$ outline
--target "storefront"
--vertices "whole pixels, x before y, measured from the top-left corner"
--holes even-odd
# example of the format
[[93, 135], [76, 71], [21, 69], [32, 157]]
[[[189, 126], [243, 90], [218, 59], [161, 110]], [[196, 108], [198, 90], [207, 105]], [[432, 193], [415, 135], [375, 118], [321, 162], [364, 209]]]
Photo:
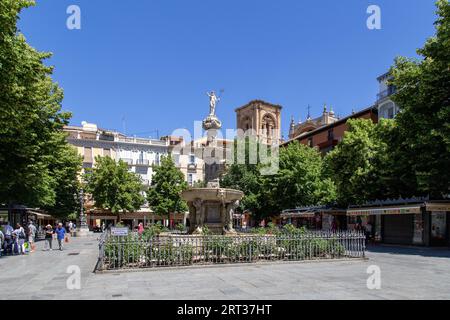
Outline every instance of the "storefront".
[[169, 226], [169, 224], [173, 227], [180, 223], [186, 223], [187, 214], [181, 214], [179, 213], [175, 215], [173, 214], [170, 215], [170, 221], [167, 219], [169, 215], [160, 216], [148, 211], [141, 211], [116, 214], [99, 210], [94, 210], [92, 209], [87, 212], [88, 222], [89, 227], [91, 230], [96, 227], [101, 227], [104, 223], [105, 227], [114, 226], [120, 222], [131, 229], [133, 229], [139, 225], [139, 223], [146, 225], [150, 223], [155, 223], [159, 222], [165, 226]]
[[21, 224], [23, 226], [27, 226], [31, 220], [37, 226], [50, 223], [53, 224], [55, 220], [52, 216], [39, 209], [28, 208], [24, 206], [15, 205], [9, 210], [6, 208], [0, 208], [0, 225], [5, 225], [8, 221], [11, 226], [15, 227], [17, 223]]
[[310, 230], [343, 230], [347, 229], [346, 210], [328, 207], [306, 207], [302, 208], [288, 210], [284, 210], [280, 216], [281, 220], [281, 225], [291, 224], [297, 227], [305, 227]]
[[363, 207], [351, 208], [347, 210], [347, 216], [349, 229], [355, 229], [359, 226], [365, 229], [370, 222], [375, 241], [389, 244], [412, 245], [437, 246], [443, 246], [450, 245], [449, 232], [450, 202], [426, 201], [428, 202], [410, 203], [405, 204], [399, 203], [376, 207]]

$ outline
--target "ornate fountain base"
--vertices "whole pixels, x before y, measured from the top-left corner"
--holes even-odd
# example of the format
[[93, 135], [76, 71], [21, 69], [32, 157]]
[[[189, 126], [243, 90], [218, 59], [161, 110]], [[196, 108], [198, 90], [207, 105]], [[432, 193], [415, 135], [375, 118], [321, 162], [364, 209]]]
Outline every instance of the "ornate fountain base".
[[183, 199], [187, 202], [189, 207], [190, 227], [189, 232], [193, 234], [203, 234], [205, 227], [213, 234], [234, 234], [236, 233], [233, 227], [233, 214], [244, 194], [240, 191], [231, 189], [217, 188], [195, 188], [184, 191], [182, 194]]

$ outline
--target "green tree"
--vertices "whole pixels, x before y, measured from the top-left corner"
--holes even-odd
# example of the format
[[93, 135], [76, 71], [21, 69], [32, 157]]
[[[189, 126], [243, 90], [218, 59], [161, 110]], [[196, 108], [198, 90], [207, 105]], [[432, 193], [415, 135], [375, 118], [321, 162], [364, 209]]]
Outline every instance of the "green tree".
[[238, 140], [234, 140], [234, 146], [233, 150], [234, 154], [234, 159], [233, 163], [229, 163], [225, 172], [221, 177], [220, 184], [222, 187], [236, 189], [244, 192], [244, 196], [240, 204], [240, 210], [244, 211], [248, 210], [256, 220], [263, 219], [262, 209], [265, 208], [268, 210], [267, 205], [266, 198], [263, 197], [261, 186], [263, 182], [260, 172], [260, 165], [261, 161], [257, 155], [254, 161], [250, 161], [250, 152], [254, 152], [258, 155], [261, 145], [253, 137], [246, 137], [244, 141], [244, 154], [245, 159], [238, 159]]
[[446, 0], [438, 0], [437, 5], [436, 35], [428, 40], [423, 47], [416, 52], [424, 58], [418, 60], [401, 57], [397, 58], [391, 72], [393, 76], [392, 84], [398, 89], [393, 99], [400, 107], [401, 111], [397, 117], [400, 146], [395, 147], [403, 154], [402, 158], [410, 167], [419, 192], [438, 198], [443, 197], [449, 193], [450, 179], [450, 129], [450, 3]]
[[339, 204], [345, 206], [351, 204], [360, 204], [372, 197], [374, 188], [376, 188], [378, 172], [375, 164], [378, 150], [377, 139], [374, 138], [376, 125], [370, 119], [351, 119], [347, 122], [349, 129], [345, 133], [342, 141], [336, 147], [336, 148], [326, 155], [325, 160], [326, 171], [335, 184], [337, 192], [337, 200]]
[[73, 147], [65, 143], [65, 135], [61, 133], [61, 134], [55, 136], [57, 149], [56, 147], [53, 159], [50, 163], [49, 168], [54, 178], [55, 201], [53, 205], [44, 207], [51, 214], [56, 217], [63, 218], [70, 216], [76, 216], [80, 211], [80, 205], [79, 196], [81, 185], [79, 178], [80, 173], [82, 169], [82, 157], [78, 155], [77, 150]]
[[55, 161], [58, 157], [58, 153], [66, 144], [65, 140], [57, 138], [63, 126], [68, 123], [71, 114], [61, 111], [61, 105], [63, 98], [63, 93], [61, 89], [51, 78], [53, 67], [44, 64], [44, 60], [51, 58], [51, 53], [39, 52], [27, 44], [25, 37], [19, 32], [16, 26], [19, 14], [22, 9], [34, 5], [34, 1], [18, 0], [1, 0], [0, 5], [0, 159], [0, 203], [19, 204], [41, 207], [63, 205], [58, 198], [59, 174], [51, 170], [59, 165]]
[[181, 192], [187, 188], [187, 185], [183, 173], [176, 167], [171, 155], [161, 157], [161, 162], [159, 166], [153, 166], [153, 171], [152, 182], [147, 194], [147, 199], [150, 206], [155, 213], [159, 215], [167, 215], [170, 221], [170, 213], [184, 212], [188, 210], [186, 203], [181, 197]]
[[[246, 160], [244, 164], [235, 163], [231, 164], [222, 178], [221, 186], [233, 188], [243, 191], [245, 195], [242, 201], [241, 209], [251, 211], [254, 219], [259, 220], [279, 214], [283, 210], [301, 206], [322, 204], [334, 202], [335, 194], [334, 186], [330, 179], [323, 177], [323, 163], [320, 153], [315, 149], [294, 142], [284, 147], [279, 150], [279, 169], [274, 175], [261, 175], [262, 169], [266, 166], [258, 157], [256, 165], [249, 162], [249, 152], [255, 152], [264, 146], [249, 138], [246, 142]], [[258, 146], [250, 147], [253, 143]]]
[[334, 202], [336, 194], [334, 185], [332, 181], [324, 176], [324, 169], [322, 156], [316, 148], [311, 148], [296, 141], [280, 149], [279, 157], [279, 171], [275, 175], [265, 177], [265, 188], [272, 198], [272, 201], [279, 212], [285, 209], [290, 209], [302, 206], [310, 206], [324, 204], [328, 204]]
[[96, 156], [96, 164], [91, 173], [86, 174], [85, 179], [87, 183], [86, 190], [92, 197], [97, 208], [108, 210], [114, 213], [124, 213], [139, 210], [144, 203], [145, 199], [142, 193], [142, 185], [140, 177], [134, 173], [128, 170], [128, 165], [121, 160], [117, 162], [108, 156], [104, 157]]

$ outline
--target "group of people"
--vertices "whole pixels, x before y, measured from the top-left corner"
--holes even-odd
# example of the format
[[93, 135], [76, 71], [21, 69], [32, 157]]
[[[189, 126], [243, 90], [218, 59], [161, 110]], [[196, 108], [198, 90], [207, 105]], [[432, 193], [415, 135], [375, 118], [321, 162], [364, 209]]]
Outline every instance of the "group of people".
[[37, 229], [31, 221], [28, 226], [27, 231], [23, 228], [21, 224], [17, 223], [14, 229], [8, 222], [3, 226], [3, 230], [0, 230], [0, 255], [17, 254], [25, 254], [27, 248], [29, 248], [32, 253], [35, 249], [35, 238], [37, 231]]
[[[36, 238], [38, 231], [37, 226], [31, 220], [25, 229], [21, 224], [17, 223], [14, 229], [8, 221], [0, 230], [0, 256], [5, 255], [23, 255], [28, 252], [33, 253], [36, 249]], [[58, 249], [62, 251], [64, 242], [68, 240], [68, 233], [73, 234], [75, 228], [75, 224], [71, 222], [67, 222], [66, 229], [61, 222], [54, 226], [50, 225], [45, 226], [42, 230], [45, 236], [44, 250], [49, 251], [53, 249], [53, 239], [57, 240], [58, 245]]]

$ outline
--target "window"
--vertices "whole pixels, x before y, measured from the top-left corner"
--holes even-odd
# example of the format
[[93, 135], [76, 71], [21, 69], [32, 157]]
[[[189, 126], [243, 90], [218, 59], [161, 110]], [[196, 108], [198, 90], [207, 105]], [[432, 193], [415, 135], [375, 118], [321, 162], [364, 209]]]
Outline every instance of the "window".
[[172, 154], [172, 157], [175, 164], [176, 165], [178, 166], [180, 163], [180, 154]]
[[308, 145], [309, 147], [313, 147], [313, 138], [311, 137], [309, 138], [308, 139]]
[[328, 141], [334, 140], [334, 133], [332, 129], [328, 130]]
[[191, 164], [195, 164], [195, 155], [190, 155], [190, 159], [189, 163]]
[[188, 185], [191, 186], [193, 185], [193, 174], [188, 174], [187, 179]]
[[158, 153], [156, 153], [155, 158], [155, 165], [159, 165], [160, 163], [160, 154]]
[[103, 156], [106, 156], [111, 157], [111, 150], [109, 149], [103, 149]]
[[395, 108], [391, 107], [387, 109], [387, 114], [386, 118], [389, 119], [393, 119], [394, 117], [394, 109]]

